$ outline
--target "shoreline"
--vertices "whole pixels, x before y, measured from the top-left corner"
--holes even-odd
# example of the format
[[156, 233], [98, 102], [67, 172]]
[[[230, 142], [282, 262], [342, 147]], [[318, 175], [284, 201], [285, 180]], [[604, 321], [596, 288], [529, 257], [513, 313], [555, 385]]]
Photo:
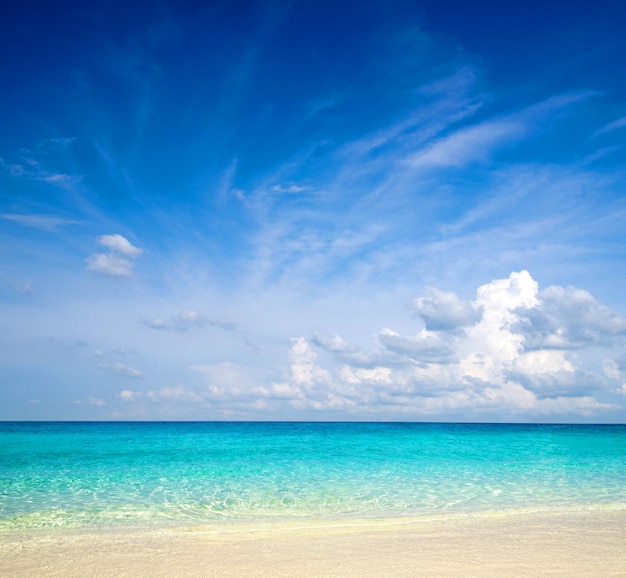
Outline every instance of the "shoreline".
[[117, 529], [113, 532], [90, 529], [71, 531], [54, 528], [0, 533], [0, 574], [4, 576], [289, 576], [488, 576], [595, 576], [626, 576], [626, 509], [520, 513], [498, 516], [478, 516], [454, 519], [443, 518], [409, 522], [397, 519], [378, 521], [356, 521], [350, 524], [282, 525], [215, 532], [201, 526], [195, 527], [145, 530]]

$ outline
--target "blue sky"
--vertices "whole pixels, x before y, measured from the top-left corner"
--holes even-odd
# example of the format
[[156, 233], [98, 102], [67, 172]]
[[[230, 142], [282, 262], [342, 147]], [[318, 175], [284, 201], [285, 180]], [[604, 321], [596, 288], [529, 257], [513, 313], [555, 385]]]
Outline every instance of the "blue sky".
[[626, 8], [623, 2], [484, 3], [434, 2], [122, 2], [8, 3], [1, 12], [0, 171], [0, 419], [289, 419], [624, 422], [626, 414], [626, 74]]

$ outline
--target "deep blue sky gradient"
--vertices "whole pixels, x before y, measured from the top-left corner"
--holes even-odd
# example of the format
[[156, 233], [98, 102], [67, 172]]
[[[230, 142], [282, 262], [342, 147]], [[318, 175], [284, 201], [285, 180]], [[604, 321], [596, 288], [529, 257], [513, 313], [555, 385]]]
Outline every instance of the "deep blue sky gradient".
[[[463, 419], [623, 421], [626, 377], [624, 287], [626, 283], [625, 191], [626, 74], [625, 2], [285, 2], [114, 2], [6, 2], [0, 10], [0, 301], [1, 321], [0, 418], [115, 418]], [[510, 279], [506, 315], [476, 289]], [[537, 302], [518, 295], [510, 274], [523, 271], [528, 292], [538, 283]], [[500, 332], [511, 348], [497, 352], [488, 342], [487, 327]], [[474, 373], [475, 355], [485, 362], [484, 372]]]

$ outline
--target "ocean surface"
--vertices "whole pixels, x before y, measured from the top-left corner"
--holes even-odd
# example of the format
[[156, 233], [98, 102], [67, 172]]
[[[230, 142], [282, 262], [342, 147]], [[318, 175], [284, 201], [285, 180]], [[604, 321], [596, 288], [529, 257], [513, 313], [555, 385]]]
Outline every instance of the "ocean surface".
[[424, 519], [556, 510], [626, 509], [626, 425], [534, 425], [373, 423], [84, 423], [0, 422], [0, 532], [48, 527], [77, 528], [154, 528], [174, 526], [224, 529], [233, 524], [261, 525], [271, 523], [350, 523], [355, 520]]

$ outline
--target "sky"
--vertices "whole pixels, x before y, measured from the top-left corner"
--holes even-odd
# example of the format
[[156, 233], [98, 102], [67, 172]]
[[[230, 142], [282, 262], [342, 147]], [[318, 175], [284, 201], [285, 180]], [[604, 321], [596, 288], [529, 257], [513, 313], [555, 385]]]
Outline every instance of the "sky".
[[626, 418], [626, 7], [624, 1], [583, 2], [329, 1], [323, 0], [34, 2], [10, 0], [0, 12], [0, 420], [317, 420], [624, 423]]

